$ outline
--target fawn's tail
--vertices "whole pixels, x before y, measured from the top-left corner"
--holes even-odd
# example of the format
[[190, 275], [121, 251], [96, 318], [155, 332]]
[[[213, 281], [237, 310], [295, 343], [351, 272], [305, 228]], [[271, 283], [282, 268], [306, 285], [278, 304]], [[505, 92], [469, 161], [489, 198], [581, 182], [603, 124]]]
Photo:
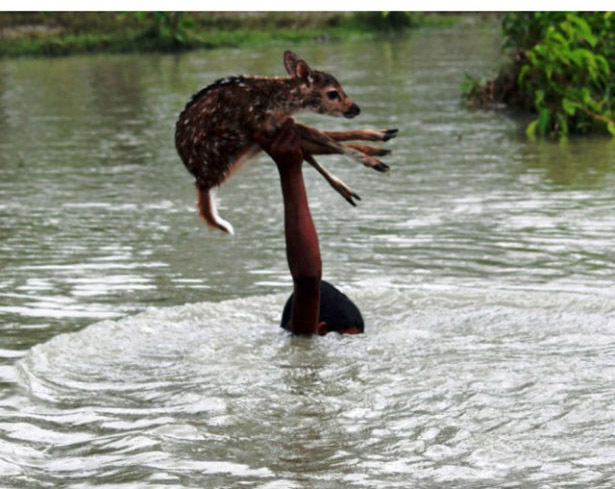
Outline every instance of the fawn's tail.
[[196, 186], [197, 192], [197, 207], [200, 215], [207, 225], [212, 228], [218, 229], [233, 236], [234, 232], [232, 225], [218, 215], [216, 208], [215, 201], [212, 194], [214, 192], [210, 189], [202, 188], [197, 182]]

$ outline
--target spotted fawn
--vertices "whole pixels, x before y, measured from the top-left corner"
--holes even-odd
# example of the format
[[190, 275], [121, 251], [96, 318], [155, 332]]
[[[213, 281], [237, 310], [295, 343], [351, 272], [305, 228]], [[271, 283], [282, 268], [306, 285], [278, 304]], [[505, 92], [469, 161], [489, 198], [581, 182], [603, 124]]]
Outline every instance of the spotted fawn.
[[[336, 79], [331, 74], [311, 69], [306, 62], [290, 51], [286, 51], [283, 58], [288, 77], [235, 76], [219, 80], [194, 94], [181, 113], [176, 124], [175, 140], [176, 148], [186, 168], [196, 178], [197, 204], [200, 215], [209, 226], [233, 235], [233, 226], [218, 216], [211, 191], [227, 180], [239, 166], [262, 150], [256, 141], [270, 139], [287, 118], [300, 111], [310, 111], [322, 114], [352, 118], [360, 113], [359, 107], [346, 94]], [[398, 129], [380, 130], [322, 131], [297, 122], [295, 127], [301, 138], [304, 157], [350, 204], [355, 205], [354, 199], [360, 200], [359, 196], [340, 180], [331, 174], [314, 159], [314, 154], [344, 154], [380, 172], [387, 172], [390, 167], [375, 158], [391, 151], [366, 145], [339, 143], [348, 140], [386, 141], [396, 136]]]

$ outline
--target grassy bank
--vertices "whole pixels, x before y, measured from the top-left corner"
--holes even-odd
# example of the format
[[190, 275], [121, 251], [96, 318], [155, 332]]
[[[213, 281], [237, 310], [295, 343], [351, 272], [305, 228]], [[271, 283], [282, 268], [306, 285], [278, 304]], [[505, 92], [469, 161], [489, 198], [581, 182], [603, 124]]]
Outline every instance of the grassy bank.
[[344, 12], [204, 12], [187, 13], [167, 12], [136, 12], [126, 13], [104, 12], [80, 12], [32, 13], [2, 12], [0, 16], [0, 57], [33, 56], [59, 56], [80, 53], [105, 52], [109, 53], [132, 52], [166, 52], [205, 48], [255, 46], [271, 43], [317, 41], [323, 42], [352, 38], [368, 38], [427, 25], [449, 25], [457, 21], [458, 16], [417, 13], [395, 12], [391, 13], [375, 12], [356, 13]]

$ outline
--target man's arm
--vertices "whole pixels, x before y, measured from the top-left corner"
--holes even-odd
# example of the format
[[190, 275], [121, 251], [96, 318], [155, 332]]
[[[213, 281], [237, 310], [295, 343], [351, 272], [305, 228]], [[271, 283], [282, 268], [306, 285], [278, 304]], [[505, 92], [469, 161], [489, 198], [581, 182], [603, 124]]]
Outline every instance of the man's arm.
[[294, 123], [289, 119], [272, 141], [260, 144], [274, 160], [279, 170], [285, 210], [285, 229], [287, 258], [294, 285], [294, 298], [290, 321], [291, 331], [295, 334], [309, 335], [318, 333], [318, 327], [322, 266], [318, 238], [310, 213], [302, 173], [303, 152], [301, 146], [301, 140], [294, 128]]

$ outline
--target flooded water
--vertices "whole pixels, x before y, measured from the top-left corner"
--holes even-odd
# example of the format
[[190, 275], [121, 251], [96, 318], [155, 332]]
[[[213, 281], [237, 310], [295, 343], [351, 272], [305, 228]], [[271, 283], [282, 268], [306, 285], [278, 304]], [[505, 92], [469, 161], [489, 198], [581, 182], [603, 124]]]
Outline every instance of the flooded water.
[[311, 207], [320, 236], [325, 278], [342, 288], [360, 307], [366, 319], [366, 334], [358, 337], [291, 338], [277, 327], [282, 307], [291, 287], [284, 250], [282, 202], [275, 167], [265, 156], [252, 163], [220, 190], [220, 214], [236, 227], [233, 238], [206, 229], [195, 214], [192, 182], [173, 148], [174, 121], [191, 93], [217, 78], [235, 73], [282, 74], [281, 53], [288, 46], [169, 55], [102, 56], [0, 62], [0, 487], [15, 488], [353, 488], [611, 488], [615, 486], [615, 245], [615, 142], [609, 139], [572, 140], [565, 144], [526, 142], [522, 123], [501, 113], [469, 111], [459, 104], [459, 85], [465, 72], [488, 74], [499, 63], [499, 32], [491, 27], [465, 26], [447, 30], [423, 30], [400, 40], [303, 45], [295, 49], [314, 66], [334, 73], [363, 111], [354, 121], [307, 115], [301, 119], [322, 128], [398, 127], [401, 135], [391, 143], [393, 174], [383, 176], [337, 156], [320, 157], [320, 161], [362, 195], [358, 208], [351, 208], [311, 168], [305, 170]]

